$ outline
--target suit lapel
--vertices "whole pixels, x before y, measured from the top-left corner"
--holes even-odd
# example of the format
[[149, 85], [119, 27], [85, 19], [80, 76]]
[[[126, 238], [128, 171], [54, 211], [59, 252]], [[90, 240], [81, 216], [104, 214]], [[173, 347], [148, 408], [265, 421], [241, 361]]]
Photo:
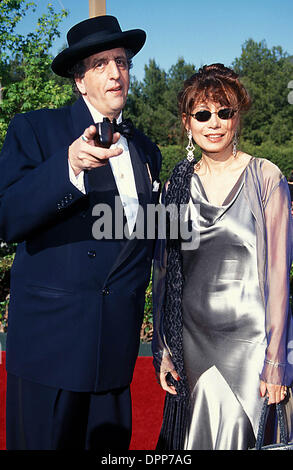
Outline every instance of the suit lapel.
[[[147, 162], [144, 156], [142, 143], [140, 137], [135, 132], [133, 138], [129, 139], [128, 142], [129, 150], [132, 164], [139, 203], [141, 207], [145, 210], [147, 204], [151, 202], [152, 192], [152, 185], [150, 172], [147, 165]], [[71, 107], [74, 135], [75, 139], [81, 135], [87, 127], [94, 123], [92, 116], [82, 97], [80, 97]], [[136, 238], [126, 241], [116, 261], [112, 267], [107, 277], [108, 279], [117, 269], [131, 254], [137, 245], [139, 239]], [[85, 182], [86, 188], [90, 184], [88, 174], [85, 174]], [[111, 177], [115, 180], [111, 170]]]
[[151, 174], [150, 174], [140, 141], [139, 137], [135, 134], [134, 137], [128, 141], [130, 155], [133, 168], [137, 191], [139, 203], [143, 206], [151, 201], [152, 187]]
[[[146, 205], [151, 202], [152, 188], [149, 172], [147, 167], [139, 137], [135, 136], [128, 141], [129, 150], [133, 168], [137, 192], [140, 206], [141, 206], [145, 215], [146, 211]], [[133, 252], [137, 245], [139, 240], [136, 238], [127, 240], [118, 257], [107, 277], [107, 280], [119, 267]]]
[[92, 124], [94, 124], [94, 122], [90, 112], [83, 98], [81, 97], [71, 106], [71, 113], [72, 117], [74, 134], [76, 139], [83, 134], [84, 130]]

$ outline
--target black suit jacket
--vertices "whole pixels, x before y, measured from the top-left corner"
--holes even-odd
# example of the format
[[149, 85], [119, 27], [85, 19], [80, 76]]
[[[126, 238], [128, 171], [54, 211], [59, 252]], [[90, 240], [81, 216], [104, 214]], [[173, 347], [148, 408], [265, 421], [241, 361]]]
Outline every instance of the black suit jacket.
[[[80, 98], [74, 105], [54, 110], [45, 109], [15, 116], [10, 124], [0, 159], [0, 237], [6, 241], [18, 243], [15, 260], [11, 272], [11, 293], [9, 309], [7, 344], [7, 370], [11, 373], [47, 385], [75, 391], [102, 391], [121, 387], [130, 384], [139, 346], [139, 333], [143, 316], [145, 290], [149, 282], [153, 245], [153, 240], [140, 239], [98, 240], [93, 237], [92, 229], [95, 218], [92, 214], [93, 206], [105, 202], [113, 207], [118, 191], [109, 165], [93, 170], [86, 175], [87, 195], [82, 194], [70, 181], [68, 167], [68, 147], [93, 121], [84, 100]], [[161, 155], [157, 147], [142, 134], [136, 130], [133, 137], [128, 141], [139, 201], [142, 207], [157, 200], [149, 177], [148, 166], [154, 180], [158, 178], [161, 162]]]

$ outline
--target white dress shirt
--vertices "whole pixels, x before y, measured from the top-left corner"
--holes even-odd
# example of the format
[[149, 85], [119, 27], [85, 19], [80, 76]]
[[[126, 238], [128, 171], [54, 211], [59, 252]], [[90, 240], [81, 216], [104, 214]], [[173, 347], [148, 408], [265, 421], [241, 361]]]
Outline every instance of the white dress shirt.
[[[115, 180], [127, 220], [129, 233], [130, 235], [133, 231], [137, 216], [139, 203], [137, 193], [133, 170], [132, 164], [128, 147], [127, 139], [121, 135], [117, 143], [112, 145], [110, 148], [114, 148], [118, 147], [123, 149], [123, 153], [117, 156], [110, 158], [109, 161]], [[85, 194], [84, 177], [84, 173], [82, 170], [76, 177], [69, 163], [69, 171], [70, 181], [81, 191]], [[95, 123], [103, 121], [103, 115], [93, 107], [85, 97], [82, 97], [87, 105]], [[119, 124], [122, 120], [122, 112], [121, 112], [117, 121]]]

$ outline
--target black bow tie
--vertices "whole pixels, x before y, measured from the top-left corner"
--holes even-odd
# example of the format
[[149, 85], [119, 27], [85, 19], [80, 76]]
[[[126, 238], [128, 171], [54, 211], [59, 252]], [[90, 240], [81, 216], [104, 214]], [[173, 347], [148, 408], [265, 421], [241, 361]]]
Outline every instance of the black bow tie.
[[116, 119], [113, 119], [113, 124], [114, 132], [119, 132], [119, 133], [127, 138], [131, 138], [133, 134], [134, 130], [134, 126], [131, 120], [130, 119], [126, 119], [121, 122], [122, 123], [117, 124]]

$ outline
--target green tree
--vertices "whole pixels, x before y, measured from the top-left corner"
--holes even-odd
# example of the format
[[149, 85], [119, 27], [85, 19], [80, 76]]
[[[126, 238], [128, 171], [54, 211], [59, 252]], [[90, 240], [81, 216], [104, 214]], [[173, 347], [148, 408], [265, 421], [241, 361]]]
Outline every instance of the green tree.
[[144, 66], [145, 76], [142, 82], [137, 81], [135, 77], [132, 78], [130, 84], [130, 90], [124, 115], [132, 119], [137, 127], [148, 135], [153, 141], [158, 142], [158, 140], [161, 136], [157, 127], [158, 122], [157, 118], [158, 108], [161, 105], [166, 84], [165, 72], [161, 71], [154, 60], [150, 60], [148, 65]]
[[166, 89], [167, 83], [167, 79], [166, 72], [161, 69], [156, 63], [154, 59], [149, 60], [149, 65], [145, 65], [144, 69], [145, 71], [145, 75], [143, 81], [142, 92], [144, 98], [153, 109], [157, 106], [164, 103], [164, 93]]
[[176, 64], [172, 65], [168, 72], [167, 77], [167, 89], [164, 98], [166, 109], [172, 116], [169, 123], [168, 134], [168, 144], [178, 144], [181, 140], [181, 118], [178, 112], [178, 93], [181, 91], [184, 81], [192, 76], [196, 71], [195, 65], [186, 63], [183, 57], [179, 57]]
[[168, 72], [163, 71], [157, 64], [154, 59], [150, 60], [148, 65], [145, 66], [145, 75], [142, 83], [132, 78], [130, 86], [130, 91], [125, 114], [133, 119], [137, 127], [146, 133], [152, 140], [161, 145], [179, 144], [180, 138], [180, 118], [178, 114], [177, 96], [183, 84], [183, 81], [192, 75], [195, 71], [195, 67], [190, 64], [186, 64], [183, 58], [179, 58], [176, 64], [172, 66]]
[[178, 115], [178, 111], [177, 98], [179, 92], [182, 88], [184, 81], [192, 76], [196, 71], [196, 67], [192, 64], [187, 64], [182, 56], [177, 60], [176, 64], [172, 65], [167, 74], [167, 96], [165, 96], [165, 100], [169, 110], [171, 112], [175, 115]]
[[142, 88], [142, 83], [138, 81], [135, 77], [132, 77], [130, 83], [130, 90], [128, 96], [127, 103], [126, 107], [124, 111], [124, 117], [128, 117], [132, 119], [138, 129], [145, 132], [149, 136], [152, 128], [152, 109], [149, 103], [144, 100]]
[[[288, 103], [288, 84], [293, 78], [293, 65], [292, 58], [279, 46], [275, 46], [269, 49], [264, 41], [259, 42], [249, 39], [243, 45], [240, 57], [236, 58], [232, 65], [251, 95], [253, 104], [251, 109], [244, 117], [243, 122], [242, 141], [259, 146], [266, 142], [277, 145], [293, 145], [293, 106]], [[181, 125], [177, 107], [177, 96], [185, 80], [196, 72], [195, 65], [186, 63], [182, 57], [166, 72], [161, 69], [153, 58], [145, 68], [145, 78], [140, 82], [133, 78], [131, 84], [126, 113], [134, 120], [135, 124], [153, 140], [160, 145], [181, 144]]]
[[250, 39], [243, 44], [241, 56], [233, 61], [233, 69], [238, 73], [250, 93], [253, 103], [251, 110], [244, 118], [243, 135], [244, 139], [249, 141], [257, 145], [269, 140], [277, 144], [288, 142], [293, 139], [293, 106], [290, 106], [287, 99], [288, 93], [288, 82], [293, 78], [293, 65], [289, 59], [288, 54], [282, 50], [280, 46], [268, 48], [265, 41], [257, 42]]
[[50, 52], [54, 39], [60, 35], [58, 27], [63, 19], [68, 13], [64, 10], [56, 14], [52, 5], [48, 4], [46, 12], [38, 19], [35, 30], [25, 35], [18, 34], [16, 30], [23, 17], [29, 12], [35, 11], [37, 3], [24, 0], [1, 0], [0, 7], [0, 81], [2, 85], [2, 101], [0, 105], [0, 147], [3, 142], [9, 122], [15, 114], [45, 107], [59, 107], [72, 100], [72, 88], [70, 83], [56, 79], [50, 67], [52, 60]]

